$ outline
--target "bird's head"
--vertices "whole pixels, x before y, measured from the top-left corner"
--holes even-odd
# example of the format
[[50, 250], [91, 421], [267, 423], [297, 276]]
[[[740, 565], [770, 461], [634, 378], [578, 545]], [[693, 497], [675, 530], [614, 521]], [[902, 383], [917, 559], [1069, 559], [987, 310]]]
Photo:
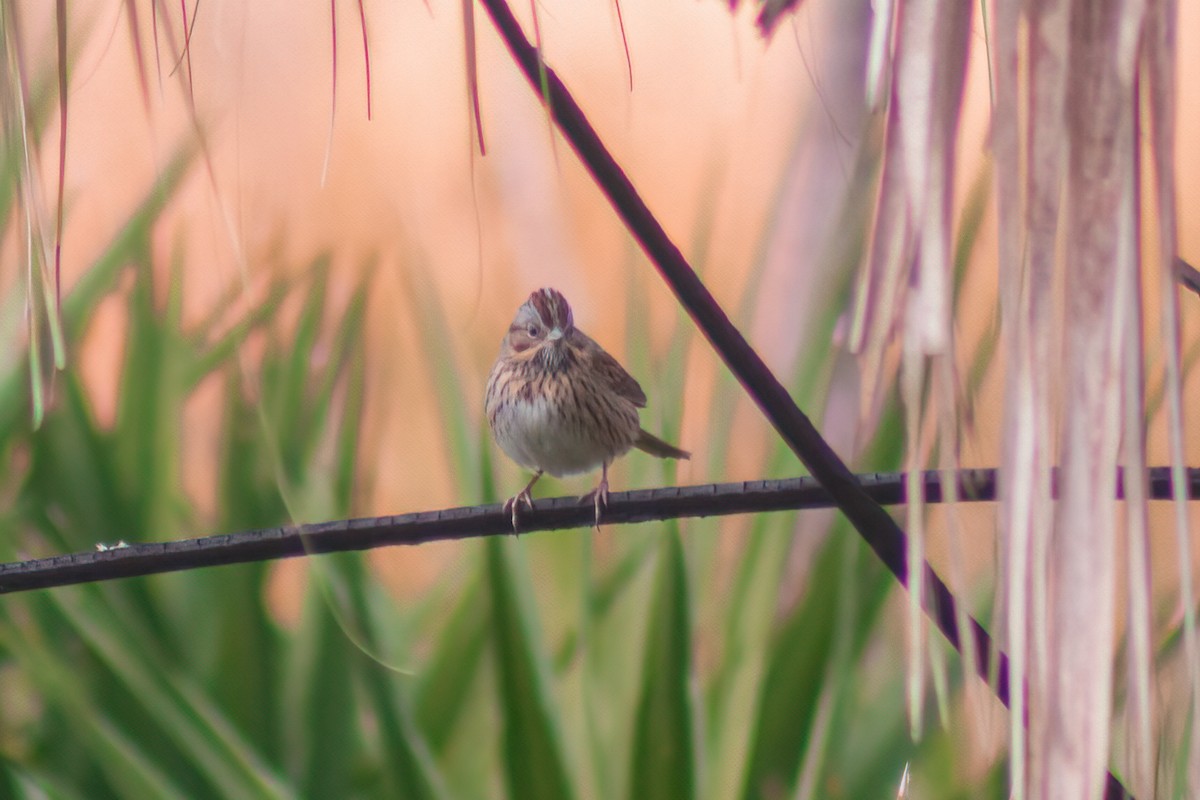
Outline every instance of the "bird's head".
[[504, 350], [513, 355], [519, 354], [542, 361], [544, 366], [557, 367], [565, 357], [570, 338], [575, 329], [571, 307], [563, 295], [554, 288], [544, 288], [533, 292], [517, 312], [505, 338]]

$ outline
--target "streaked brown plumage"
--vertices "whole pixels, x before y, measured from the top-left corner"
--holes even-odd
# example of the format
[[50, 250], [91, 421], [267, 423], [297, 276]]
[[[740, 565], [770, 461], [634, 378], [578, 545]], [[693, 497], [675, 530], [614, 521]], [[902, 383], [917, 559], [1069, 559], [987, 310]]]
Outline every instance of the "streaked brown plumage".
[[608, 493], [607, 468], [612, 461], [634, 447], [661, 458], [689, 458], [689, 454], [641, 429], [638, 410], [646, 406], [646, 397], [637, 381], [606, 351], [574, 325], [571, 309], [563, 295], [550, 287], [535, 291], [518, 311], [504, 339], [487, 383], [485, 408], [494, 438], [508, 456], [535, 474], [523, 490], [506, 502], [505, 511], [511, 511], [514, 532], [521, 503], [533, 509], [531, 489], [544, 472], [557, 477], [582, 473], [601, 467], [602, 477], [595, 490], [584, 498], [594, 501], [597, 528]]

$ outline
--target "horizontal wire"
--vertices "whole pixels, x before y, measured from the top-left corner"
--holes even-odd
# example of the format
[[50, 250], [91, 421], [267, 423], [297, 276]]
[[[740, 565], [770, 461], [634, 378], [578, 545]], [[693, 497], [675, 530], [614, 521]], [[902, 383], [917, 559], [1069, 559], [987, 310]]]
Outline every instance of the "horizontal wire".
[[[97, 543], [97, 550], [0, 564], [0, 594], [231, 564], [297, 557], [311, 554], [366, 550], [380, 547], [511, 534], [511, 517], [496, 503], [388, 516], [290, 525], [172, 541], [129, 543]], [[829, 493], [812, 477], [658, 488], [611, 493], [602, 520], [605, 525], [776, 511], [828, 508], [834, 505]], [[533, 511], [522, 511], [520, 533], [591, 527], [594, 520], [593, 506], [572, 496], [537, 500]], [[965, 469], [957, 471], [960, 502], [995, 501], [997, 490], [995, 469]], [[856, 476], [869, 495], [880, 504], [893, 505], [905, 503], [904, 473], [870, 473]], [[1159, 500], [1171, 498], [1169, 467], [1148, 469], [1149, 498]], [[926, 471], [921, 478], [927, 503], [943, 501], [942, 481], [938, 471]], [[1189, 496], [1200, 499], [1200, 469], [1188, 469]], [[1123, 497], [1123, 479], [1120, 470], [1117, 477], [1117, 498]]]

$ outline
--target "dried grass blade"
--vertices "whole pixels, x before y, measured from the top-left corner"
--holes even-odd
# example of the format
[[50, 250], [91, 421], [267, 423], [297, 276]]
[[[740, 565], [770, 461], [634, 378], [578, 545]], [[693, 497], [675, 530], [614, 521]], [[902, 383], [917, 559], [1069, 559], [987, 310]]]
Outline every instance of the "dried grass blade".
[[[188, 117], [203, 160], [213, 200], [216, 206], [244, 287], [249, 287], [249, 276], [246, 256], [231, 209], [225, 199], [226, 193], [221, 191], [216, 168], [206, 133], [196, 112], [192, 90], [189, 53], [191, 29], [185, 16], [183, 25], [186, 38], [182, 46], [176, 41], [171, 25], [164, 25], [164, 34], [167, 38], [168, 50], [173, 53], [178, 52], [177, 65], [188, 59], [188, 76], [181, 77], [182, 85], [187, 89]], [[152, 7], [157, 9], [157, 2], [164, 2], [163, 10], [166, 14], [166, 0], [156, 0]], [[195, 25], [195, 13], [190, 25]], [[157, 13], [154, 23], [157, 29]], [[156, 34], [156, 55], [157, 51], [157, 38]]]
[[763, 0], [761, 9], [757, 20], [757, 24], [763, 37], [769, 37], [777, 26], [781, 18], [787, 13], [796, 11], [801, 4], [802, 0]]
[[893, 102], [889, 110], [884, 146], [883, 163], [872, 228], [869, 258], [863, 280], [859, 283], [854, 315], [848, 341], [850, 349], [863, 355], [863, 371], [865, 395], [870, 399], [877, 390], [873, 382], [878, 376], [884, 349], [907, 290], [903, 269], [908, 262], [909, 243], [903, 188], [904, 184], [896, 106]]
[[621, 8], [620, 0], [614, 0], [614, 6], [619, 29], [623, 46], [626, 64], [629, 91], [633, 92], [633, 86], [632, 67], [630, 50]]
[[[1127, 591], [1126, 606], [1127, 715], [1130, 762], [1128, 783], [1137, 789], [1137, 795], [1153, 795], [1154, 759], [1151, 729], [1153, 713], [1151, 694], [1152, 669], [1150, 568], [1148, 532], [1148, 476], [1146, 458], [1145, 376], [1141, 282], [1132, 270], [1121, 271], [1118, 300], [1122, 321], [1120, 332], [1122, 360], [1123, 490], [1125, 498]], [[1140, 247], [1140, 230], [1135, 227], [1134, 236], [1127, 238], [1124, 259], [1137, 260]], [[1125, 213], [1138, 226], [1134, 205], [1140, 198], [1140, 172], [1134, 172], [1135, 191], [1127, 199], [1131, 207]], [[1136, 126], [1134, 141], [1140, 140]]]
[[28, 332], [28, 362], [30, 366], [30, 403], [33, 428], [39, 428], [45, 414], [45, 400], [41, 362], [42, 345], [39, 288], [43, 286], [43, 273], [49, 260], [44, 226], [41, 216], [41, 198], [37, 181], [38, 143], [31, 135], [28, 113], [29, 84], [22, 44], [23, 38], [17, 3], [5, 2], [0, 8], [0, 32], [4, 37], [4, 47], [7, 58], [6, 68], [7, 96], [14, 107], [16, 134], [20, 139], [18, 175], [16, 182], [21, 201], [18, 206], [18, 213], [24, 224], [24, 249], [26, 280], [25, 315]]
[[[190, 44], [192, 32], [192, 28], [189, 24], [186, 4], [186, 0], [181, 0], [180, 4], [182, 17], [182, 26], [184, 34], [182, 53], [183, 58], [186, 64], [188, 95], [189, 103], [194, 113], [195, 102], [194, 91], [193, 74], [190, 53]], [[195, 15], [193, 13], [193, 25]], [[198, 0], [197, 1], [197, 11], [198, 9]]]
[[479, 94], [475, 26], [472, 0], [462, 0], [462, 10], [464, 34], [464, 52], [468, 94], [470, 99], [475, 127], [475, 133], [480, 155], [486, 155], [486, 147], [483, 132]]
[[[150, 3], [151, 11], [151, 19], [152, 35], [154, 43], [154, 47], [156, 70], [159, 85], [160, 97], [162, 93], [162, 74], [161, 57], [158, 32], [159, 28], [158, 23], [158, 9], [160, 3], [165, 3], [165, 0], [154, 0]], [[148, 91], [145, 100], [145, 107], [149, 108]], [[129, 0], [130, 4], [133, 5], [133, 0]], [[136, 24], [131, 20], [131, 26]], [[135, 52], [140, 53], [140, 47]]]
[[922, 440], [917, 414], [925, 381], [925, 356], [952, 352], [951, 314], [949, 297], [954, 150], [961, 106], [972, 6], [951, 0], [914, 0], [903, 5], [898, 22], [894, 95], [908, 239], [914, 242], [914, 285], [906, 303], [903, 390], [908, 410], [908, 485], [917, 492], [909, 495], [908, 530], [908, 565], [911, 578], [909, 612], [909, 713], [914, 737], [919, 734], [922, 675], [921, 651], [923, 576], [923, 504], [916, 475], [922, 467], [919, 444]]
[[530, 0], [530, 7], [534, 37], [534, 42], [537, 56], [538, 82], [543, 107], [546, 112], [546, 121], [550, 144], [556, 167], [558, 166], [558, 152], [555, 144], [554, 117], [553, 105], [550, 91], [543, 44], [537, 7], [537, 0]]
[[951, 267], [951, 201], [953, 190], [955, 145], [966, 69], [972, 6], [952, 0], [918, 0], [905, 4], [900, 17], [896, 89], [909, 222], [916, 237], [915, 251], [919, 254], [912, 314], [906, 319], [907, 335], [916, 335], [922, 351], [927, 354], [947, 353], [951, 346], [951, 321], [949, 291]]
[[337, 95], [337, 33], [336, 0], [330, 0], [331, 68], [331, 103], [325, 150], [319, 186], [325, 187], [332, 154], [333, 138], [335, 126]]
[[1117, 442], [1118, 355], [1114, 330], [1116, 324], [1115, 287], [1122, 279], [1120, 270], [1136, 270], [1137, 260], [1121, 262], [1135, 225], [1128, 196], [1133, 192], [1132, 51], [1121, 47], [1124, 26], [1140, 27], [1141, 9], [1109, 7], [1072, 0], [1068, 57], [1072, 86], [1065, 105], [1069, 146], [1067, 190], [1067, 240], [1064, 389], [1070, 412], [1063, 420], [1062, 475], [1054, 541], [1050, 553], [1050, 702], [1044, 781], [1040, 787], [1048, 798], [1100, 798], [1108, 759], [1115, 607], [1115, 535], [1112, 502]]
[[358, 5], [363, 45], [364, 62], [366, 93], [366, 109], [368, 122], [372, 117], [372, 105], [371, 72], [370, 55], [368, 35], [368, 29], [366, 17], [365, 6], [363, 0], [358, 0]]
[[[963, 533], [958, 506], [960, 496], [957, 475], [960, 463], [957, 393], [958, 380], [953, 353], [935, 358], [933, 365], [933, 379], [938, 412], [939, 468], [944, 489], [945, 513], [950, 556], [950, 588], [957, 598], [970, 597], [965, 568], [966, 556], [963, 550]], [[962, 655], [965, 663], [977, 663], [978, 657], [974, 640], [970, 637], [964, 637]], [[968, 630], [970, 619], [966, 602], [960, 602], [955, 609], [959, 629]], [[968, 716], [968, 721], [982, 719], [981, 714], [974, 713]], [[968, 701], [975, 699], [976, 693], [968, 693]], [[977, 703], [971, 710], [982, 711]]]
[[[1147, 81], [1151, 144], [1157, 192], [1159, 268], [1160, 275], [1161, 333], [1165, 371], [1165, 387], [1176, 543], [1178, 552], [1184, 647], [1190, 691], [1192, 719], [1200, 719], [1200, 644], [1197, 640], [1189, 515], [1187, 507], [1185, 438], [1182, 391], [1180, 304], [1178, 290], [1175, 167], [1176, 22], [1178, 14], [1175, 0], [1149, 0], [1143, 44]], [[1193, 792], [1200, 783], [1200, 736], [1192, 735], [1190, 739], [1188, 776]]]
[[[1029, 659], [1031, 785], [1039, 785], [1050, 733], [1048, 728], [1049, 662], [1048, 560], [1054, 512], [1050, 489], [1053, 454], [1049, 443], [1053, 441], [1053, 383], [1063, 350], [1058, 324], [1060, 304], [1055, 290], [1058, 261], [1057, 243], [1061, 220], [1061, 201], [1067, 165], [1065, 116], [1068, 50], [1067, 17], [1069, 12], [1067, 0], [1053, 0], [1030, 10], [1028, 51], [1029, 99], [1023, 233], [1027, 243], [1024, 293], [1018, 346], [1022, 363], [1026, 368], [1031, 454], [1028, 475], [1013, 480], [1030, 481], [1028, 527], [1022, 546], [1026, 552], [1024, 591], [1029, 592], [1023, 614], [1013, 619]], [[1014, 711], [1009, 723], [1015, 727], [1023, 723]]]
[[61, 312], [61, 251], [63, 218], [68, 112], [67, 14], [66, 0], [56, 0], [55, 13], [57, 61], [59, 96], [59, 165], [56, 204], [56, 224], [54, 258], [54, 311], [51, 315], [52, 326], [59, 327], [58, 319]]
[[866, 95], [867, 107], [873, 110], [878, 108], [886, 97], [890, 81], [892, 62], [893, 21], [896, 13], [896, 3], [892, 0], [880, 0], [874, 4], [867, 58], [866, 77]]
[[925, 375], [924, 362], [916, 336], [906, 336], [903, 343], [901, 395], [904, 408], [906, 437], [905, 476], [907, 546], [906, 554], [909, 579], [906, 609], [905, 641], [907, 658], [906, 692], [911, 736], [917, 742], [921, 736], [924, 701], [924, 618], [921, 601], [925, 590], [924, 562], [925, 520], [925, 495], [920, 477], [922, 466], [922, 432], [921, 417], [922, 391]]
[[[136, 0], [125, 0], [125, 7], [129, 28], [130, 40], [133, 48], [137, 71], [140, 91], [144, 108], [149, 110], [149, 92], [145, 61], [141, 45], [140, 30], [138, 20]], [[152, 0], [151, 4], [152, 17], [156, 17], [156, 4], [159, 0]], [[156, 43], [156, 59], [157, 57], [157, 41]]]

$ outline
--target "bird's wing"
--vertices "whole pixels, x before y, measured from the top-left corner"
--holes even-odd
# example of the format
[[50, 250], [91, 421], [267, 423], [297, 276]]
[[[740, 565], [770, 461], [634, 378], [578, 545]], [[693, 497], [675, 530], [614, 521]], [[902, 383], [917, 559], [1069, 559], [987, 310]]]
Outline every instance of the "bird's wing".
[[644, 392], [637, 381], [622, 366], [618, 361], [592, 340], [588, 339], [593, 363], [595, 368], [602, 378], [616, 393], [632, 402], [637, 408], [645, 408], [647, 401]]

